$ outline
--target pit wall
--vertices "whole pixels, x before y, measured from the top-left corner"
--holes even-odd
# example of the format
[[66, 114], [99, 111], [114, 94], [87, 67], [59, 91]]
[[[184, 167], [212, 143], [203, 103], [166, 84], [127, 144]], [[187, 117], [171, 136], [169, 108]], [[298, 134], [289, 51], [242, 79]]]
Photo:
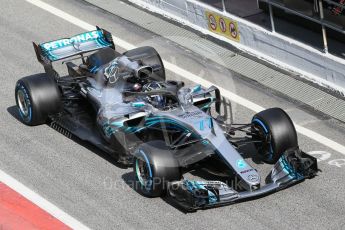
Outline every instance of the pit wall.
[[158, 13], [216, 38], [227, 42], [242, 50], [267, 61], [279, 67], [296, 73], [302, 77], [339, 92], [345, 95], [345, 60], [322, 52], [295, 40], [268, 30], [229, 13], [217, 10], [217, 9], [195, 0], [128, 0], [153, 12]]

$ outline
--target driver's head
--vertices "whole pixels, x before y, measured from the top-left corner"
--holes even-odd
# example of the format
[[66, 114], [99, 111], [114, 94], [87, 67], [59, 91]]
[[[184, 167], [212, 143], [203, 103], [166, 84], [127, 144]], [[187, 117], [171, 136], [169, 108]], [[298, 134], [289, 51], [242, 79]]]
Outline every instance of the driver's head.
[[[155, 81], [148, 83], [143, 86], [143, 92], [149, 92], [164, 89], [162, 88], [166, 88], [165, 87], [162, 83]], [[148, 96], [148, 99], [154, 106], [159, 107], [164, 107], [165, 101], [164, 96], [158, 94], [156, 95], [152, 95]]]
[[145, 84], [143, 87], [144, 92], [148, 92], [156, 90], [159, 90], [165, 87], [164, 86], [162, 83], [156, 81], [152, 81], [152, 82]]

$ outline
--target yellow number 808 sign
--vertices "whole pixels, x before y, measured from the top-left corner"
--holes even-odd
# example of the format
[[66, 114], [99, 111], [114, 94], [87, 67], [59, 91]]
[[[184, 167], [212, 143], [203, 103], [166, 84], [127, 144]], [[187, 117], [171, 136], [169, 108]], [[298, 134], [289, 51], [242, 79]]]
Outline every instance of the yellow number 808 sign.
[[224, 36], [232, 40], [238, 41], [239, 43], [240, 39], [240, 36], [237, 22], [221, 15], [217, 14], [213, 12], [206, 11], [206, 16], [208, 20], [208, 27], [210, 31]]

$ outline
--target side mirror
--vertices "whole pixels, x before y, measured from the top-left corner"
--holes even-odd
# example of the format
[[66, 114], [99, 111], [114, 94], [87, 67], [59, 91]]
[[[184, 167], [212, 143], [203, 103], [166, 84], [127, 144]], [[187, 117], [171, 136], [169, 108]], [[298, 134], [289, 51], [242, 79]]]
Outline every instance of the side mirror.
[[192, 93], [196, 93], [200, 91], [202, 89], [201, 85], [197, 85], [192, 89]]
[[144, 102], [135, 102], [131, 103], [131, 106], [137, 108], [141, 108], [146, 106], [146, 103]]

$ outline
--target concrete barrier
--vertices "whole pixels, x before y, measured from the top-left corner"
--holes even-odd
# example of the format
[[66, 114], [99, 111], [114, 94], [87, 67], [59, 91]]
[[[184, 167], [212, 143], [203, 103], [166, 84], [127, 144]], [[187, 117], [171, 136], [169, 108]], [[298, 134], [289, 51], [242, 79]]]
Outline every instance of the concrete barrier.
[[236, 47], [267, 61], [281, 68], [295, 72], [302, 77], [324, 86], [340, 92], [345, 96], [345, 60], [337, 57], [330, 54], [326, 54], [307, 45], [287, 37], [271, 31], [231, 14], [216, 9], [208, 5], [195, 0], [128, 0], [138, 5], [187, 25], [204, 33], [230, 43]]

